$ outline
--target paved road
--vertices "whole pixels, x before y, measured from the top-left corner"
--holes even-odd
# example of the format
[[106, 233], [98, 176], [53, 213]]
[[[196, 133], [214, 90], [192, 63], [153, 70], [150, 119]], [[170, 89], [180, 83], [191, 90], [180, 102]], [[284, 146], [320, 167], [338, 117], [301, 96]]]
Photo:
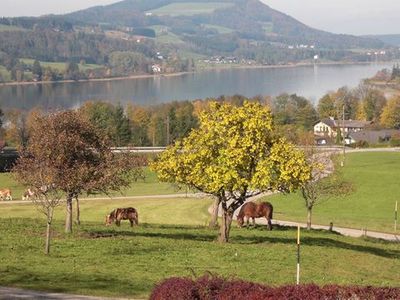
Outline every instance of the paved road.
[[119, 300], [123, 299], [125, 300], [129, 298], [112, 298], [98, 297], [86, 296], [66, 294], [41, 292], [16, 288], [0, 287], [0, 300], [22, 299], [26, 299], [55, 300]]

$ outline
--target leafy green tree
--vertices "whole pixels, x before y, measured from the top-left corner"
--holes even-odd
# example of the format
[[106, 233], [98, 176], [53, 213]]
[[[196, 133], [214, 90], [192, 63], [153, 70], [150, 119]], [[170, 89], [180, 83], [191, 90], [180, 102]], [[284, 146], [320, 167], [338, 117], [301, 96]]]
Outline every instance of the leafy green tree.
[[80, 73], [78, 64], [74, 62], [68, 62], [67, 64], [66, 62], [65, 75], [65, 79], [73, 80], [75, 81], [79, 80], [81, 76]]
[[37, 60], [35, 60], [33, 64], [32, 71], [33, 75], [35, 76], [38, 81], [41, 81], [42, 79], [43, 72], [40, 62]]
[[275, 99], [273, 107], [274, 119], [277, 125], [285, 125], [294, 124], [305, 129], [310, 130], [314, 124], [318, 119], [316, 111], [310, 101], [303, 97], [298, 96], [295, 94], [290, 95], [286, 94], [282, 94]]
[[188, 137], [178, 141], [159, 156], [152, 166], [161, 181], [170, 182], [189, 186], [216, 197], [222, 205], [223, 213], [223, 220], [218, 241], [224, 242], [228, 241], [234, 211], [238, 208], [249, 198], [264, 191], [277, 190], [287, 192], [293, 191], [310, 178], [310, 168], [307, 164], [303, 153], [285, 140], [275, 136], [271, 112], [268, 108], [264, 107], [257, 103], [250, 103], [246, 102], [241, 108], [228, 104], [212, 103], [210, 109], [202, 113], [200, 117], [200, 127], [191, 131]]
[[120, 105], [115, 106], [109, 103], [103, 102], [86, 102], [80, 109], [81, 112], [98, 128], [105, 132], [107, 136], [112, 142], [116, 146], [125, 146], [130, 144], [131, 138], [131, 131], [130, 124], [129, 120], [125, 114], [123, 107]]
[[318, 108], [317, 106], [318, 114], [320, 119], [328, 118], [330, 117], [337, 118], [337, 111], [335, 103], [335, 101], [331, 96], [330, 94], [327, 94], [321, 98], [318, 103]]

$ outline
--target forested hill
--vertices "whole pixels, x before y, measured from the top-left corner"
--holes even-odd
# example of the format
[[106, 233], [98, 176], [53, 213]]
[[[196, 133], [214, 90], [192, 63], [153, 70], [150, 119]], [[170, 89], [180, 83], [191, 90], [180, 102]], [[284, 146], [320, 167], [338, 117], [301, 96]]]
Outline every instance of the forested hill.
[[211, 44], [215, 44], [215, 36], [231, 35], [232, 40], [237, 41], [241, 39], [249, 41], [280, 43], [287, 45], [313, 45], [324, 48], [337, 49], [364, 48], [378, 48], [384, 46], [381, 41], [370, 38], [363, 38], [347, 35], [338, 35], [310, 28], [293, 18], [271, 8], [258, 0], [126, 0], [111, 5], [94, 7], [64, 16], [74, 22], [88, 22], [92, 24], [108, 24], [112, 26], [144, 27], [165, 26], [165, 30], [169, 30], [184, 40], [192, 40], [196, 41], [196, 37], [206, 37]]
[[395, 47], [400, 47], [400, 34], [390, 34], [386, 35], [372, 35], [366, 36], [364, 37], [376, 39], [381, 41], [388, 45], [397, 46]]
[[371, 50], [382, 54], [378, 59], [389, 61], [399, 55], [398, 49], [387, 47], [382, 41], [373, 38], [334, 34], [311, 28], [291, 17], [273, 9], [257, 0], [126, 0], [111, 5], [94, 7], [64, 15], [51, 15], [39, 17], [0, 18], [0, 82], [8, 81], [80, 79], [86, 78], [90, 79], [148, 73], [165, 73], [191, 71], [195, 68], [218, 64], [267, 65], [293, 64], [301, 62], [311, 62], [318, 57], [318, 61], [353, 62], [362, 62], [371, 61]]

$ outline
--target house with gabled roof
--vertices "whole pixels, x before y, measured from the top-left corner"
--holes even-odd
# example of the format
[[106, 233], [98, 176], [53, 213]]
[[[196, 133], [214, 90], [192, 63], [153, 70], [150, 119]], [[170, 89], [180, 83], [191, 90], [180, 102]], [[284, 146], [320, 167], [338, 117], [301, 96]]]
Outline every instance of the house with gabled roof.
[[350, 133], [359, 132], [363, 130], [369, 126], [374, 122], [370, 121], [348, 120], [336, 120], [333, 117], [327, 118], [321, 120], [314, 125], [314, 135], [322, 137], [332, 137], [330, 138], [336, 137], [339, 130], [340, 130], [342, 135], [346, 136]]

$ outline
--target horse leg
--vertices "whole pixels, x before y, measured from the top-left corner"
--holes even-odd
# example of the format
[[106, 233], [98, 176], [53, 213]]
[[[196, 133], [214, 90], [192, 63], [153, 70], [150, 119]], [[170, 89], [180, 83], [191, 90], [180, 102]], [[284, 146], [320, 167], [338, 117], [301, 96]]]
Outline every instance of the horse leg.
[[115, 222], [118, 227], [120, 226], [120, 220], [116, 220]]
[[250, 217], [247, 217], [246, 226], [246, 228], [249, 228], [249, 221]]
[[133, 219], [129, 219], [131, 226], [132, 228], [134, 224], [134, 223]]
[[268, 230], [272, 231], [270, 230], [272, 230], [272, 223], [270, 218], [266, 217], [268, 225]]
[[254, 216], [253, 219], [253, 227], [256, 227], [255, 218]]

